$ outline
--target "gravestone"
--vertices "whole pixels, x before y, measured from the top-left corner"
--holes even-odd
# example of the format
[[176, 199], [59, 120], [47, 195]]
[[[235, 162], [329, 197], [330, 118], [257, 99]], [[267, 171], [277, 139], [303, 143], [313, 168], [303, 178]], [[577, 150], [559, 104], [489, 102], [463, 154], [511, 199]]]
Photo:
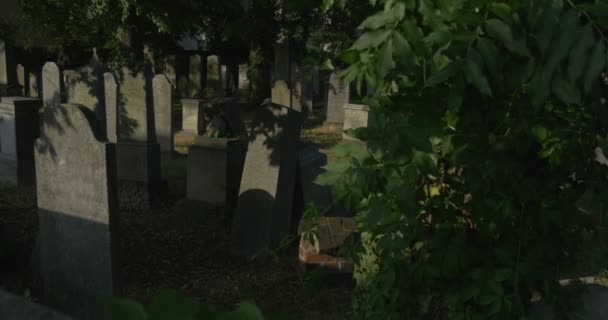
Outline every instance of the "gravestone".
[[232, 250], [237, 256], [252, 257], [263, 253], [268, 249], [276, 248], [290, 231], [297, 163], [297, 148], [299, 133], [300, 114], [292, 109], [276, 104], [268, 104], [255, 110], [253, 116], [250, 134], [250, 140], [243, 170], [237, 207], [234, 217], [232, 232]]
[[14, 55], [12, 47], [0, 39], [0, 96], [6, 95], [8, 86], [17, 83], [16, 74], [16, 66], [14, 60]]
[[246, 141], [233, 138], [213, 138], [198, 136], [189, 149], [187, 164], [187, 199], [198, 201], [220, 206], [226, 206], [227, 204], [234, 206], [238, 197], [239, 188], [246, 150]]
[[97, 298], [116, 294], [117, 288], [114, 273], [116, 263], [113, 253], [115, 231], [114, 227], [117, 211], [115, 145], [103, 141], [103, 133], [90, 110], [82, 106], [63, 104], [46, 108], [42, 117], [43, 124], [41, 134], [35, 145], [35, 157], [37, 177], [37, 195], [39, 218], [39, 232], [42, 263], [44, 299], [48, 305], [79, 319], [106, 319]]
[[306, 111], [309, 115], [312, 115], [313, 109], [313, 85], [311, 81], [309, 80], [305, 80], [302, 85], [301, 92], [301, 96], [300, 100], [301, 105]]
[[230, 80], [228, 74], [228, 67], [225, 65], [221, 65], [221, 76], [223, 89], [226, 94], [228, 94], [230, 91]]
[[9, 293], [3, 290], [0, 290], [0, 319], [7, 320], [70, 320], [71, 318], [41, 305], [34, 303], [26, 298]]
[[118, 143], [118, 108], [119, 104], [118, 97], [118, 89], [117, 84], [114, 77], [111, 73], [106, 72], [104, 75], [104, 95], [105, 109], [106, 135], [109, 142], [114, 143]]
[[296, 86], [294, 90], [290, 89], [285, 81], [279, 79], [274, 85], [271, 90], [271, 101], [276, 104], [284, 106], [295, 110], [299, 112], [302, 110], [301, 97], [301, 86], [300, 82], [296, 82]]
[[[345, 104], [344, 107], [344, 111], [343, 132], [347, 130], [365, 127], [369, 126], [368, 125], [369, 112], [369, 108], [367, 105], [351, 104]], [[349, 136], [345, 133], [343, 133], [343, 139], [352, 140], [358, 140]]]
[[297, 182], [302, 194], [302, 210], [310, 203], [314, 204], [321, 211], [328, 209], [332, 205], [331, 190], [329, 186], [321, 185], [315, 182], [316, 178], [326, 171], [322, 168], [327, 164], [327, 156], [319, 151], [318, 145], [310, 144], [306, 144], [299, 147], [298, 169]]
[[204, 88], [203, 83], [204, 83], [203, 78], [204, 63], [200, 54], [194, 54], [189, 57], [189, 70], [187, 90], [187, 98], [202, 98], [204, 94], [203, 89]]
[[75, 70], [67, 70], [63, 72], [64, 78], [64, 86], [66, 94], [66, 103], [71, 104], [76, 104], [84, 106], [93, 112], [99, 120], [102, 128], [106, 128], [105, 121], [105, 104], [103, 100], [105, 97], [103, 85], [103, 79], [100, 72], [91, 66], [85, 66]]
[[133, 71], [127, 68], [123, 68], [119, 90], [119, 119], [117, 153], [117, 157], [120, 199], [121, 208], [138, 209], [144, 209], [149, 208], [154, 199], [160, 195], [161, 181], [160, 145], [156, 142], [153, 130], [154, 122], [154, 112], [152, 82], [152, 69], [148, 66], [142, 71]]
[[241, 99], [246, 101], [249, 100], [250, 96], [250, 81], [248, 75], [248, 65], [246, 64], [242, 64], [238, 66], [240, 67], [239, 68], [238, 90]]
[[52, 62], [48, 62], [44, 64], [42, 71], [42, 86], [43, 84], [42, 93], [43, 107], [51, 107], [59, 105], [61, 102], [61, 83], [60, 72], [58, 66]]
[[224, 88], [221, 66], [220, 58], [215, 55], [211, 55], [207, 57], [206, 74], [206, 97], [209, 98], [222, 97], [225, 95]]
[[[274, 51], [274, 82], [283, 81], [287, 84], [291, 83], [295, 76], [295, 69], [293, 64], [290, 58], [289, 46], [285, 43], [276, 43]], [[290, 70], [290, 63], [292, 66], [292, 70]]]
[[159, 143], [161, 152], [172, 152], [174, 143], [173, 134], [173, 92], [171, 82], [165, 75], [160, 74], [153, 77], [153, 89], [154, 111], [156, 141]]
[[39, 98], [40, 96], [39, 74], [36, 72], [29, 72], [29, 76], [27, 79], [27, 83], [26, 83], [28, 87], [27, 92], [29, 97], [35, 98]]
[[3, 97], [0, 103], [0, 182], [8, 182], [22, 186], [35, 186], [34, 142], [38, 135], [39, 122], [38, 117], [38, 113], [41, 106], [41, 101], [37, 99], [22, 97]]
[[165, 68], [164, 73], [172, 84], [174, 86], [176, 85], [177, 81], [176, 63], [176, 59], [177, 59], [175, 55], [172, 55], [165, 58]]
[[313, 68], [312, 75], [312, 80], [311, 78], [313, 90], [313, 95], [316, 96], [320, 93], [320, 70], [319, 66], [315, 65]]
[[341, 80], [335, 71], [330, 76], [328, 87], [327, 107], [326, 116], [326, 123], [335, 125], [343, 123], [344, 119], [344, 105], [349, 103], [349, 99], [350, 91], [348, 85], [345, 85], [342, 79]]
[[25, 67], [21, 64], [17, 64], [16, 68], [17, 82], [19, 86], [19, 95], [21, 96], [25, 96], [26, 90], [26, 72]]
[[205, 105], [204, 100], [198, 99], [181, 99], [182, 109], [182, 132], [188, 133], [196, 135], [201, 134], [204, 130], [205, 126], [204, 107]]

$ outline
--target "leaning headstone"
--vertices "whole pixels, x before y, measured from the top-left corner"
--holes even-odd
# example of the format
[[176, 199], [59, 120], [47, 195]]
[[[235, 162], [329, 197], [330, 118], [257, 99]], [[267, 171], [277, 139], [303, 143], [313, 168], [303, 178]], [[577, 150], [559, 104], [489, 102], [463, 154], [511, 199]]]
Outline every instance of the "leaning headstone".
[[106, 135], [109, 142], [114, 143], [118, 143], [118, 95], [117, 84], [114, 77], [111, 73], [104, 73], [104, 95], [105, 109]]
[[61, 83], [60, 72], [58, 66], [52, 62], [48, 62], [44, 64], [42, 71], [42, 84], [43, 86], [42, 91], [43, 103], [43, 107], [51, 107], [59, 105], [61, 102]]
[[37, 99], [22, 97], [3, 97], [0, 103], [0, 181], [4, 182], [8, 182], [22, 186], [35, 186], [34, 149], [34, 142], [38, 135], [39, 122], [38, 119], [38, 113], [41, 106], [41, 101]]
[[0, 290], [0, 319], [7, 320], [72, 320], [69, 317], [59, 313], [44, 306], [34, 303], [26, 298], [9, 293], [3, 290]]
[[164, 74], [158, 74], [153, 79], [153, 83], [154, 117], [156, 140], [159, 144], [162, 152], [172, 152], [173, 150], [173, 108], [173, 95], [171, 82]]
[[21, 64], [17, 64], [16, 68], [17, 82], [19, 86], [20, 95], [23, 96], [25, 95], [26, 83], [26, 72], [25, 67]]
[[248, 75], [248, 65], [246, 64], [240, 64], [239, 67], [238, 91], [242, 100], [248, 100], [250, 96], [250, 81]]
[[299, 113], [292, 109], [276, 104], [267, 104], [254, 112], [250, 135], [250, 140], [243, 170], [237, 207], [234, 218], [232, 232], [232, 249], [235, 254], [246, 257], [252, 257], [263, 253], [268, 249], [276, 248], [288, 234], [291, 226], [291, 217], [293, 202], [297, 161], [297, 145], [299, 134]]
[[271, 101], [276, 104], [284, 106], [297, 111], [302, 111], [301, 97], [302, 89], [300, 82], [295, 82], [295, 88], [290, 88], [285, 81], [281, 80], [275, 83], [271, 90]]
[[271, 90], [271, 101], [276, 104], [290, 108], [291, 104], [291, 93], [288, 86], [286, 82], [282, 80], [275, 82]]
[[213, 138], [198, 136], [189, 149], [187, 164], [187, 199], [198, 201], [220, 206], [226, 206], [227, 204], [234, 206], [238, 197], [240, 183], [244, 160], [246, 152], [246, 141], [234, 138]]
[[79, 319], [105, 319], [97, 299], [115, 294], [117, 287], [114, 274], [116, 264], [113, 253], [117, 202], [116, 186], [115, 145], [101, 141], [103, 135], [95, 121], [95, 116], [87, 109], [81, 106], [63, 104], [44, 109], [42, 132], [35, 146], [35, 154], [37, 178], [37, 196], [39, 215], [39, 231], [42, 260], [44, 299], [47, 304]]
[[348, 103], [350, 94], [349, 86], [344, 84], [343, 80], [335, 72], [330, 75], [329, 83], [327, 104], [326, 123], [329, 124], [342, 124], [344, 120], [344, 105]]
[[223, 78], [222, 74], [220, 58], [215, 55], [211, 55], [207, 57], [207, 69], [206, 92], [206, 97], [209, 98], [219, 97], [223, 97], [225, 93], [224, 91]]
[[203, 98], [203, 71], [204, 65], [200, 54], [194, 54], [189, 57], [189, 68], [187, 96], [189, 98]]
[[[352, 129], [360, 128], [368, 126], [369, 112], [369, 108], [367, 105], [351, 104], [345, 104], [344, 107], [344, 111], [343, 132]], [[352, 140], [357, 140], [344, 133], [343, 134], [343, 139]]]

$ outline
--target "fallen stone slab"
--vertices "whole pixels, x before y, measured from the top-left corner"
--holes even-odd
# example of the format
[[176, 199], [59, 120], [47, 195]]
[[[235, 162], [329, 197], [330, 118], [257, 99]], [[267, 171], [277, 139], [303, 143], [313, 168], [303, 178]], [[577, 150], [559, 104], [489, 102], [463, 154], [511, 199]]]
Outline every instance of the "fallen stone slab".
[[[347, 238], [357, 233], [357, 227], [354, 218], [332, 217], [320, 217], [314, 222], [303, 222], [300, 226], [299, 234], [301, 235], [299, 247], [299, 261], [307, 267], [319, 267], [319, 268], [340, 273], [352, 273], [354, 269], [354, 263], [347, 258], [338, 256], [338, 251], [344, 244]], [[306, 236], [309, 231], [311, 236]]]

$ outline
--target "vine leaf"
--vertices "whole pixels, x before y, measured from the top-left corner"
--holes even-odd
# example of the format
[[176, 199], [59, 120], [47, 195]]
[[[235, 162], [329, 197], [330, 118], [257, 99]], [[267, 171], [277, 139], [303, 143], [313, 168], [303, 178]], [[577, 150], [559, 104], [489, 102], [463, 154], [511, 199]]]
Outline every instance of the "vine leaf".
[[492, 91], [489, 84], [487, 79], [483, 73], [481, 67], [470, 59], [465, 59], [465, 68], [466, 74], [468, 78], [479, 91], [481, 93], [487, 96], [492, 96]]
[[574, 82], [578, 80], [583, 73], [586, 61], [586, 58], [590, 49], [592, 48], [595, 39], [593, 34], [592, 25], [589, 23], [584, 27], [582, 32], [579, 35], [579, 39], [570, 53], [568, 64], [568, 76], [570, 81]]
[[607, 59], [605, 41], [601, 41], [596, 44], [590, 57], [589, 64], [584, 80], [584, 89], [585, 93], [589, 93], [593, 85], [597, 82], [602, 71], [606, 64], [606, 57]]

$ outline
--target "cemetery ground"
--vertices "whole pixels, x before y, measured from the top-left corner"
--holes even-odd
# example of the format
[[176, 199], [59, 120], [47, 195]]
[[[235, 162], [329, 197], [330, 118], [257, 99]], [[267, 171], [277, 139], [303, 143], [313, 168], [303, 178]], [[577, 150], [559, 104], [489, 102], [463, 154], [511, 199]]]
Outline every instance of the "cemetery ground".
[[[229, 250], [232, 208], [206, 206], [193, 208], [184, 200], [186, 188], [186, 155], [178, 153], [163, 158], [163, 174], [168, 183], [169, 195], [157, 208], [143, 211], [121, 211], [118, 230], [119, 248], [119, 280], [122, 285], [122, 296], [144, 302], [162, 289], [172, 289], [187, 297], [225, 309], [229, 309], [246, 300], [254, 301], [267, 313], [279, 312], [290, 315], [290, 319], [349, 319], [351, 310], [352, 281], [348, 277], [328, 275], [318, 271], [305, 272], [297, 260], [297, 239], [292, 239], [283, 247], [271, 252], [265, 257], [249, 261], [231, 256]], [[38, 286], [32, 279], [29, 261], [37, 233], [37, 212], [35, 190], [2, 185], [0, 191], [1, 232], [6, 238], [0, 240], [0, 287], [39, 302], [40, 292]], [[341, 141], [341, 131], [321, 126], [321, 116], [315, 114], [305, 123], [302, 135], [302, 141], [316, 143], [324, 152]], [[188, 150], [176, 141], [177, 150]]]

